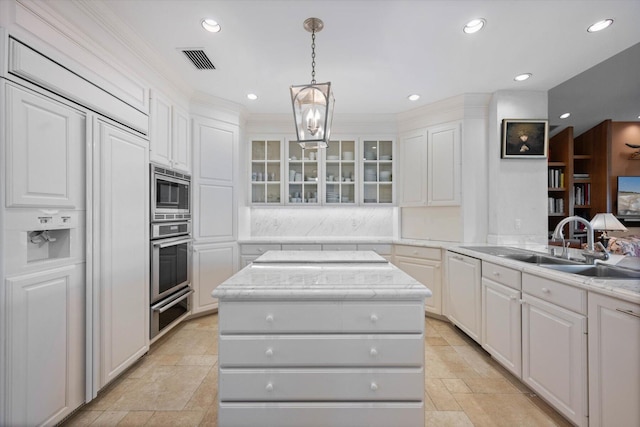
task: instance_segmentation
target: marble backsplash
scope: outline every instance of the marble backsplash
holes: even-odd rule
[[[304,237],[351,238],[355,237],[380,238],[394,238],[394,228],[397,221],[397,208],[389,207],[324,207],[314,208],[250,208],[250,237]]]

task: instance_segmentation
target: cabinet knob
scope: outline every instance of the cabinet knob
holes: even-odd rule
[[[262,248],[258,248],[257,250],[260,254],[261,252],[262,254],[263,250]]]
[[[274,387],[272,383],[267,383],[266,387],[265,388],[267,392],[269,392],[273,391]]]
[[[269,323],[273,323],[274,319],[273,315],[272,314],[268,314],[266,317],[266,321]]]
[[[544,287],[542,289],[543,294],[544,293],[549,294],[550,292],[550,290],[548,288]]]
[[[370,320],[372,323],[376,323],[378,320],[378,316],[375,314],[371,314],[370,319]]]
[[[376,348],[371,348],[370,351],[370,355],[374,357],[378,355],[378,352]]]
[[[377,391],[378,389],[378,385],[374,382],[373,381],[370,385],[370,389],[373,391]]]
[[[515,300],[518,298],[516,296],[512,295],[510,296],[510,300]]]
[[[265,355],[268,357],[272,357],[274,353],[272,348],[268,348],[265,352]]]
[[[500,273],[496,271],[494,271],[493,274],[495,276],[500,276]]]

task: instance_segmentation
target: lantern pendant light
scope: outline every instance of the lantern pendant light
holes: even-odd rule
[[[323,21],[317,18],[309,18],[304,21],[304,28],[312,34],[312,79],[310,84],[291,86],[290,90],[296,129],[297,140],[302,148],[326,148],[329,142],[335,100],[331,88],[331,83],[316,83],[315,76],[315,34],[324,28]]]

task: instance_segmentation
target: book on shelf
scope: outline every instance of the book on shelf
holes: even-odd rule
[[[549,213],[552,214],[559,214],[564,213],[564,200],[561,198],[557,198],[549,197],[548,200],[548,205]]]
[[[587,179],[590,177],[589,173],[574,173],[573,176],[574,179]]]
[[[587,183],[583,184],[574,184],[574,205],[589,205],[591,197],[591,184]]]
[[[564,188],[564,173],[562,169],[556,168],[550,168],[548,171],[549,174],[548,179],[548,187],[553,188]]]

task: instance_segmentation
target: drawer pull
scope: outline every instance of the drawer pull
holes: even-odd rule
[[[267,392],[269,392],[273,391],[274,387],[272,383],[267,383],[266,387],[265,388]]]
[[[616,307],[616,311],[633,316],[639,318],[640,318],[640,315],[635,313],[631,310],[628,310],[617,308]]]
[[[376,348],[371,348],[370,351],[370,355],[374,357],[378,355],[378,352]]]
[[[274,319],[273,315],[272,314],[268,314],[266,317],[266,321],[269,323],[273,323]]]
[[[265,352],[265,355],[268,357],[272,357],[274,353],[272,348],[268,348]]]
[[[373,381],[370,385],[370,389],[373,391],[377,391],[378,389],[378,385],[374,382]]]
[[[542,289],[543,294],[544,293],[549,294],[550,292],[550,290],[548,288],[544,287]]]
[[[370,319],[370,320],[372,323],[376,323],[378,320],[378,316],[375,314],[371,314]]]

